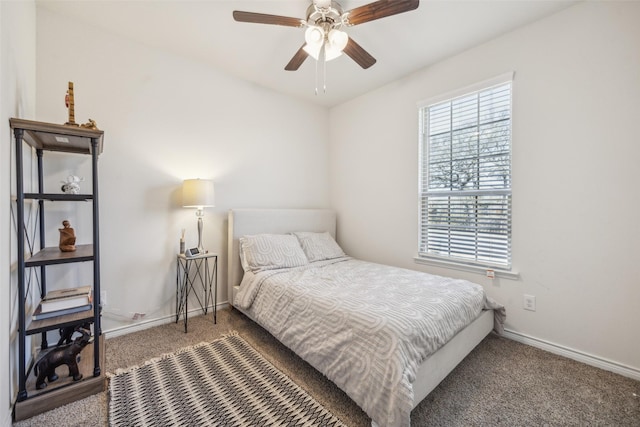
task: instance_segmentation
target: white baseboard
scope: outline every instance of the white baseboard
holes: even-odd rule
[[[537,338],[520,333],[506,328],[502,335],[506,338],[528,345],[599,368],[619,374],[640,381],[640,370],[629,366],[595,356]],[[135,332],[173,322],[175,322],[175,313],[164,317],[138,322],[134,324],[111,329],[103,332],[106,338],[111,338]],[[202,315],[202,309],[198,307],[189,311],[187,316],[192,317]],[[225,308],[228,304],[227,302],[218,304],[218,309]],[[212,305],[209,310],[213,309]]]
[[[127,325],[106,330],[103,330],[103,335],[107,338],[112,338],[147,329],[153,327],[175,322],[175,314],[171,314],[163,317],[136,322],[135,324]],[[188,317],[190,318],[196,316],[203,315],[202,308],[198,307],[188,311]],[[218,310],[225,307],[227,303],[219,303],[217,306]],[[214,306],[208,306],[208,313],[212,312]],[[185,320],[181,317],[179,321],[182,322]]]
[[[511,330],[505,329],[503,336],[510,339],[565,357],[599,368],[619,374],[623,376],[631,378],[635,380],[640,380],[640,370],[629,366],[595,356],[573,349],[530,336]]]

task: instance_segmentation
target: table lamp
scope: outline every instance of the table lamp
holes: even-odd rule
[[[193,208],[197,208],[196,215],[198,218],[198,250],[200,254],[205,252],[202,245],[202,237],[203,223],[202,218],[204,215],[204,207],[214,207],[214,186],[213,181],[201,179],[188,179],[183,182],[182,190],[183,200],[183,207]]]

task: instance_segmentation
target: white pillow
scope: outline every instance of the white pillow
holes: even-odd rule
[[[295,232],[294,234],[298,239],[307,258],[311,262],[332,259],[345,256],[345,254],[341,248],[336,242],[329,232],[318,233],[314,232]]]
[[[248,235],[239,237],[239,246],[241,262],[244,270],[255,272],[274,269],[295,267],[308,264],[308,261],[296,237],[289,235],[265,234]]]

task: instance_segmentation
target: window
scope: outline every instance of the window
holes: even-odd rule
[[[450,96],[420,105],[420,204],[419,257],[437,258],[486,267],[511,268],[511,74],[506,81],[504,77],[482,85],[479,90],[469,91],[459,96]]]

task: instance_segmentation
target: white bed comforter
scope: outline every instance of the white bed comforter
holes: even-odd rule
[[[346,258],[317,262],[302,267],[245,274],[234,303],[245,311],[279,340],[321,372],[348,394],[379,426],[409,426],[413,399],[413,383],[419,364],[478,316],[481,309],[502,308],[486,297],[482,286],[470,282]]]

